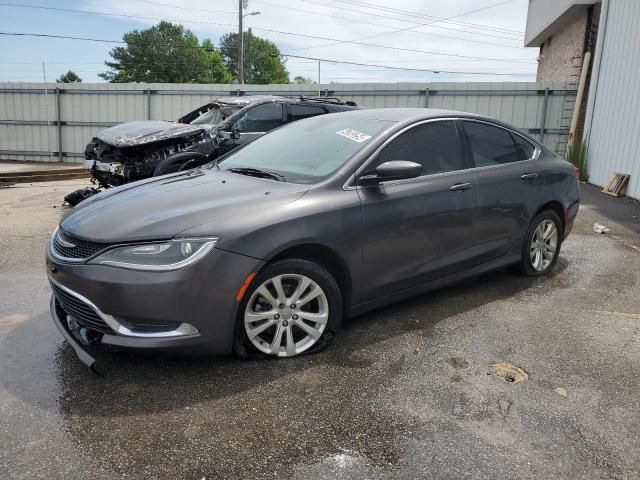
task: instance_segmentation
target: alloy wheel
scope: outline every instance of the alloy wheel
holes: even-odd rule
[[[319,285],[309,277],[299,274],[282,274],[270,278],[262,283],[253,293],[246,306],[244,314],[244,327],[248,338],[254,347],[266,354],[289,357],[299,354],[313,346],[321,337],[329,319],[329,306],[327,295]]]
[[[549,219],[544,219],[537,226],[532,237],[529,251],[531,264],[536,271],[541,272],[547,269],[552,263],[556,253],[558,242],[558,230],[554,222]]]

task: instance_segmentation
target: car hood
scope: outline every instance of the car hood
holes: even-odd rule
[[[98,139],[104,142],[117,147],[125,147],[138,146],[163,140],[191,137],[211,128],[210,126],[204,125],[194,125],[163,121],[138,121],[123,123],[106,129],[100,132],[97,136]]]
[[[195,169],[187,172],[144,180],[108,190],[86,200],[70,211],[60,224],[61,229],[72,236],[92,242],[111,243],[172,238],[181,232],[206,223],[221,221],[226,218],[246,215],[257,210],[277,207],[301,198],[310,186],[280,182],[209,169]]]

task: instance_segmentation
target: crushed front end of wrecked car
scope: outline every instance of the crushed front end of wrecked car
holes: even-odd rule
[[[214,159],[222,153],[221,148],[231,136],[218,126],[224,119],[240,109],[242,105],[214,101],[188,114],[174,122],[162,121],[142,121],[128,122],[114,126],[102,131],[88,143],[85,149],[85,167],[91,171],[91,181],[97,188],[89,187],[77,190],[65,196],[65,202],[73,206],[104,189],[155,176],[195,167]],[[189,152],[189,158],[176,162],[176,155]]]

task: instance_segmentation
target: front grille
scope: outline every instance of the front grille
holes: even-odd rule
[[[54,253],[61,257],[80,260],[88,258],[103,250],[109,246],[108,244],[84,241],[71,236],[63,232],[59,229],[53,239],[52,245]]]
[[[67,292],[58,286],[52,283],[51,286],[55,296],[57,306],[59,306],[69,315],[82,325],[90,329],[103,333],[114,334],[114,332],[100,317],[93,308],[81,300]]]

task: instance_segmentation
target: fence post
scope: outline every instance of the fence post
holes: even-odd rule
[[[546,122],[546,116],[549,94],[549,87],[545,88],[543,104],[542,109],[542,116],[540,122],[540,142],[544,144],[544,138]]]
[[[430,90],[431,89],[427,88],[425,90],[425,100],[424,107],[427,108],[429,107],[429,100]]]
[[[58,160],[60,162],[64,161],[63,160],[62,135],[62,126],[61,103],[61,92],[60,88],[56,87],[55,91],[56,95],[56,114],[57,136]]]
[[[151,89],[147,89],[146,91],[147,103],[147,120],[151,120]]]

